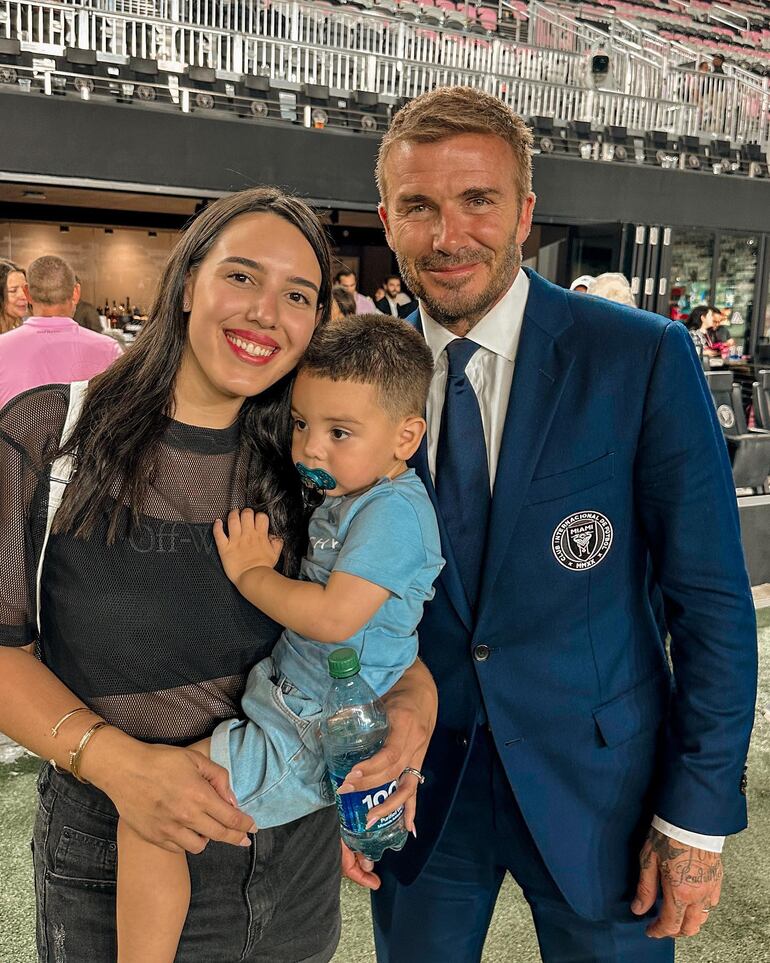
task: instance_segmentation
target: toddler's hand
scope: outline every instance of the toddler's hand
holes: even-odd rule
[[[281,538],[269,535],[269,520],[265,513],[256,513],[251,509],[245,509],[240,512],[236,510],[230,512],[227,519],[228,531],[226,535],[221,519],[217,519],[214,524],[213,533],[223,566],[228,577],[235,583],[250,569],[261,566],[274,568],[281,554],[283,543]]]

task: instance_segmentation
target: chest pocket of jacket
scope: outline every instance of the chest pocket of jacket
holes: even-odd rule
[[[592,488],[614,477],[614,452],[610,451],[604,455],[583,465],[555,474],[533,479],[530,484],[525,504],[532,505],[560,498]]]

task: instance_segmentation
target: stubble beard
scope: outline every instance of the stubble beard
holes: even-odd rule
[[[433,267],[450,267],[465,263],[482,262],[488,265],[494,261],[494,253],[485,251],[474,257],[463,256],[422,258],[409,261],[396,252],[396,257],[401,275],[410,291],[419,298],[431,318],[446,328],[454,328],[466,334],[481,320],[508,289],[520,268],[522,259],[521,248],[516,242],[516,237],[512,236],[503,256],[484,290],[475,295],[465,295],[462,284],[455,288],[446,286],[440,300],[427,291],[420,278],[420,271]]]

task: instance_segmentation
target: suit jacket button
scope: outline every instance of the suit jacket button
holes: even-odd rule
[[[474,646],[473,651],[473,657],[476,661],[481,662],[486,661],[490,655],[490,650],[489,646],[483,643],[481,643]]]
[[[458,745],[463,748],[467,748],[469,743],[468,737],[458,732],[456,739]]]

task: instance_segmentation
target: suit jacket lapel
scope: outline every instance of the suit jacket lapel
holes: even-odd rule
[[[408,463],[416,472],[421,479],[433,504],[436,513],[441,540],[442,550],[446,563],[440,578],[459,616],[469,631],[473,629],[473,615],[461,579],[449,538],[438,506],[436,494],[429,467],[427,438],[423,437],[420,447]],[[418,310],[406,319],[422,334],[424,333]]]
[[[479,622],[493,594],[494,584],[513,533],[557,406],[575,358],[556,337],[573,323],[564,292],[528,270],[530,288],[517,355],[498,462],[490,517],[485,569],[483,574],[478,615]]]

